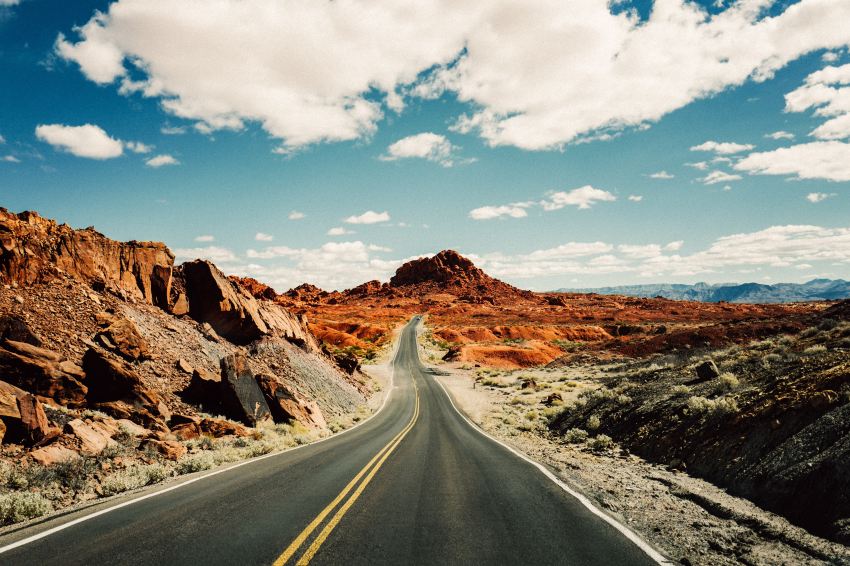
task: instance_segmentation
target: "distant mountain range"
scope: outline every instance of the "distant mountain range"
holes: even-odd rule
[[[579,289],[559,289],[555,292],[572,292],[641,297],[663,297],[668,299],[707,302],[756,303],[781,303],[807,301],[843,299],[850,297],[850,282],[843,280],[815,279],[802,284],[782,283],[771,285],[755,283],[729,283],[717,284],[697,283],[692,285],[682,284],[651,284]]]

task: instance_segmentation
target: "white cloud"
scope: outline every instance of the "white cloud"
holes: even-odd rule
[[[5,137],[1,134],[0,135],[0,144],[5,144],[6,142],[6,141]]]
[[[164,166],[179,165],[180,163],[177,159],[170,155],[166,154],[163,154],[152,157],[145,162],[147,166],[154,168],[158,168]]]
[[[826,51],[822,56],[822,61],[827,62],[834,62],[838,60],[839,56],[836,52],[830,51]]]
[[[50,124],[48,125],[38,125],[35,130],[36,137],[58,149],[65,151],[79,157],[102,160],[121,156],[123,152],[123,146],[121,141],[111,137],[101,127],[90,124],[85,124],[81,126],[69,126],[58,124]]]
[[[699,179],[703,183],[707,185],[722,183],[726,183],[740,180],[742,177],[736,174],[732,174],[722,171],[716,170],[711,172],[704,177]]]
[[[329,236],[340,236],[353,234],[354,232],[343,227],[333,227],[328,230],[326,234]]]
[[[20,163],[20,159],[19,159],[13,155],[7,155],[0,158],[0,161],[11,163]]]
[[[689,149],[692,151],[696,151],[711,152],[722,155],[729,155],[739,153],[746,151],[752,150],[755,146],[748,144],[742,144],[731,142],[725,142],[707,141],[699,145],[694,146]]]
[[[812,203],[817,203],[837,195],[835,193],[831,193],[813,192],[814,193],[809,193],[806,197],[807,200]]]
[[[304,2],[272,0],[218,1],[117,0],[75,32],[79,39],[57,38],[56,51],[63,58],[78,63],[86,76],[100,84],[119,82],[121,92],[161,98],[162,107],[174,116],[198,122],[208,130],[241,128],[246,121],[256,122],[289,149],[323,141],[352,140],[372,135],[386,107],[399,112],[410,97],[435,97],[448,90],[474,110],[457,122],[459,130],[476,130],[490,144],[542,150],[585,139],[611,139],[624,129],[642,127],[683,106],[749,80],[762,81],[794,59],[818,49],[837,49],[850,42],[850,5],[845,2],[805,0],[767,12],[767,0],[741,1],[712,14],[695,2],[668,0],[656,2],[646,20],[602,0],[575,0],[568,5],[555,0],[468,2],[421,0],[414,2]]]
[[[260,232],[257,232],[254,237],[255,241],[268,242],[273,241],[274,238],[273,235],[268,234]]]
[[[478,258],[478,265],[495,276],[517,280],[542,277],[582,275],[618,274],[653,278],[683,277],[692,278],[712,273],[723,274],[741,271],[752,272],[763,268],[796,266],[802,263],[850,263],[850,228],[833,228],[788,225],[775,226],[759,231],[720,237],[703,250],[687,255],[679,254],[684,242],[677,241],[666,244],[623,244],[616,246],[602,242],[572,242],[560,246],[517,255],[487,254]]]
[[[273,247],[258,251],[249,249],[246,256],[260,262],[234,270],[241,274],[252,276],[281,290],[293,287],[304,282],[310,282],[326,289],[338,289],[349,288],[369,280],[387,280],[401,264],[414,258],[405,258],[385,260],[375,255],[392,252],[391,248],[357,241],[351,242],[328,242],[318,248],[303,248]]]
[[[370,210],[358,215],[351,215],[343,221],[349,224],[373,224],[387,222],[390,220],[390,214],[386,211],[380,213]]]
[[[575,206],[581,209],[588,209],[597,202],[610,202],[616,200],[616,196],[607,191],[595,188],[589,185],[584,186],[570,191],[562,191],[551,193],[548,198],[540,203],[544,210],[549,211],[557,210],[569,206]]]
[[[792,140],[796,137],[792,133],[785,131],[776,131],[765,135],[765,137],[770,139],[777,140]]]
[[[672,179],[676,176],[663,170],[658,172],[650,174],[649,177],[653,179],[657,179],[666,180]]]
[[[177,248],[173,250],[175,255],[176,261],[179,263],[196,259],[205,259],[215,263],[230,263],[238,261],[238,256],[231,250],[226,248],[215,246],[210,246],[206,247],[186,248]]]
[[[195,236],[194,241],[197,242],[202,243],[211,242],[215,241],[215,237],[212,235],[200,235],[196,237]]]
[[[514,204],[498,206],[485,206],[474,209],[469,212],[469,217],[475,220],[488,220],[502,217],[519,218],[527,217],[527,213],[526,209],[530,205],[527,203],[514,203]]]
[[[642,195],[628,195],[627,199],[632,202],[640,202],[644,199]]]
[[[772,151],[752,153],[733,166],[737,171],[745,171],[752,174],[773,175],[793,175],[800,179],[824,179],[834,181],[850,181],[850,143],[835,141],[818,141],[781,148]]]
[[[153,150],[153,146],[145,144],[141,142],[135,142],[132,141],[128,142],[124,142],[125,147],[131,151],[135,153],[145,154],[149,153]]]
[[[186,133],[186,128],[182,126],[168,126],[166,125],[161,127],[160,132],[165,135],[182,135]]]
[[[382,161],[393,161],[406,158],[419,158],[434,162],[446,167],[451,167],[459,162],[454,154],[457,149],[445,136],[429,132],[425,132],[403,138],[388,146],[386,154],[379,156]]]
[[[703,171],[707,170],[710,166],[709,162],[704,161],[700,161],[700,162],[691,163],[687,163],[686,165],[693,168],[698,170]]]
[[[507,217],[514,218],[523,218],[528,216],[527,209],[533,207],[539,207],[548,212],[562,209],[567,206],[575,206],[580,209],[589,209],[594,203],[615,201],[616,197],[612,193],[587,185],[582,187],[568,191],[551,192],[543,200],[537,201],[517,202],[505,205],[479,207],[469,212],[468,216],[475,220],[488,220]]]
[[[293,220],[294,221],[303,219],[306,217],[305,213],[298,211],[294,210],[289,213],[288,218],[289,220]]]

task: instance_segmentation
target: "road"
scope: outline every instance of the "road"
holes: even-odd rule
[[[190,483],[161,487],[48,520],[0,537],[0,564],[64,565],[85,564],[428,564],[534,564],[617,565],[658,563],[635,543],[528,462],[476,430],[454,408],[447,395],[419,360],[415,318],[403,330],[394,360],[394,387],[384,409],[360,426],[322,442],[256,460],[207,477],[194,477]]]

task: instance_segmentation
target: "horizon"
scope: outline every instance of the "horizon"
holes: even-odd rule
[[[346,289],[368,280],[387,280],[401,263],[451,247],[489,273],[515,286],[535,290],[662,283],[805,282],[815,278],[850,279],[850,228],[846,187],[850,181],[850,115],[841,103],[850,83],[850,31],[840,24],[846,4],[826,1],[717,3],[583,2],[586,22],[558,28],[554,5],[439,7],[419,4],[420,22],[405,28],[403,14],[375,5],[366,19],[351,5],[318,3],[309,10],[274,12],[268,27],[238,26],[272,4],[260,0],[211,8],[203,26],[191,28],[192,7],[161,11],[153,0],[75,2],[44,10],[43,0],[0,1],[0,65],[8,86],[0,96],[6,110],[0,125],[0,204],[14,210],[30,209],[74,226],[94,226],[114,240],[163,240],[182,261],[202,256],[231,274],[254,277],[281,291],[307,281],[324,289]],[[350,38],[334,35],[325,24],[339,19],[350,24]],[[675,56],[658,45],[683,44],[696,33],[702,39]],[[397,46],[393,57],[373,58],[386,47],[384,35]],[[759,53],[740,53],[740,42],[759,42]],[[492,42],[481,26],[493,26],[506,41]],[[320,63],[303,65],[304,49]],[[221,48],[223,34],[235,41]],[[586,32],[598,40],[586,46]]]

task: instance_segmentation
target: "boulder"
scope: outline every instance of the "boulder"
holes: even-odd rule
[[[305,399],[288,387],[277,377],[258,373],[256,377],[257,382],[264,394],[275,422],[290,422],[295,421],[312,428],[324,429],[327,425],[321,411],[316,403]]]
[[[88,399],[93,403],[116,401],[122,401],[138,408],[143,408],[154,414],[167,420],[170,416],[169,411],[156,392],[145,386],[140,376],[134,371],[130,365],[116,356],[99,348],[90,348],[83,357],[83,364],[89,389]]]
[[[29,454],[30,458],[42,466],[51,466],[63,462],[79,458],[79,453],[67,447],[56,444],[51,445],[34,450]]]
[[[114,445],[115,443],[106,432],[101,428],[85,422],[80,419],[75,419],[65,424],[65,432],[73,435],[79,443],[81,453],[93,456],[99,454],[110,445]]]
[[[178,439],[183,441],[195,439],[201,437],[201,430],[198,422],[186,422],[171,427],[171,431]]]
[[[207,371],[202,368],[195,368],[192,374],[189,384],[181,393],[181,397],[187,402],[201,406],[206,412],[220,412],[222,403],[222,396],[221,375],[212,373]]]
[[[333,358],[337,366],[348,374],[351,375],[361,368],[359,361],[355,355],[349,352],[334,354]]]
[[[222,336],[234,343],[243,345],[252,342],[269,333],[268,328],[260,316],[257,301],[246,291],[229,280],[224,274],[208,261],[197,260],[185,263],[181,266],[189,304],[189,315],[197,321],[209,323],[218,335]]]
[[[65,360],[58,353],[23,342],[6,340],[0,348],[0,374],[6,382],[37,395],[50,398],[63,405],[78,407],[84,404],[88,389],[83,383],[86,378],[82,369],[72,362]]]
[[[234,436],[245,437],[250,435],[249,430],[241,425],[227,420],[210,418],[206,418],[200,421],[199,427],[202,433],[207,434],[215,438],[232,435]]]
[[[7,428],[5,422],[1,420],[0,421],[0,444],[2,444],[3,440],[4,440]]]
[[[256,426],[259,422],[270,418],[271,414],[263,393],[254,377],[253,372],[248,365],[247,358],[242,354],[231,354],[221,359],[221,390],[223,406],[227,416],[250,426]]]
[[[102,345],[130,361],[134,361],[149,358],[150,354],[148,343],[141,335],[136,326],[131,320],[124,318],[119,318],[97,334],[96,338]]]
[[[145,451],[152,451],[158,453],[169,460],[176,461],[187,453],[187,448],[179,442],[169,440],[147,439],[141,443],[139,449]]]
[[[153,431],[164,432],[168,430],[165,424],[163,416],[158,414],[156,415],[146,408],[134,406],[123,401],[110,401],[92,404],[92,408],[100,411],[116,419],[120,422],[126,421],[135,423],[137,426],[144,427]]]
[[[713,360],[707,360],[696,366],[695,371],[697,378],[695,381],[699,382],[708,381],[717,378],[720,374],[718,367]]]
[[[553,392],[543,399],[542,404],[546,406],[551,406],[562,403],[563,399],[562,395],[559,392]]]
[[[176,363],[176,367],[182,371],[188,374],[193,374],[194,370],[191,364],[181,357]]]
[[[19,420],[20,416],[17,399],[21,396],[27,395],[26,391],[0,380],[0,417],[4,417]]]
[[[42,340],[31,330],[27,324],[21,317],[14,315],[2,315],[0,318],[0,341],[9,340],[27,343],[36,346],[42,346]]]
[[[31,443],[35,443],[39,442],[49,435],[51,431],[45,412],[41,404],[35,396],[31,394],[25,394],[17,398],[17,400],[21,423],[27,440]]]

